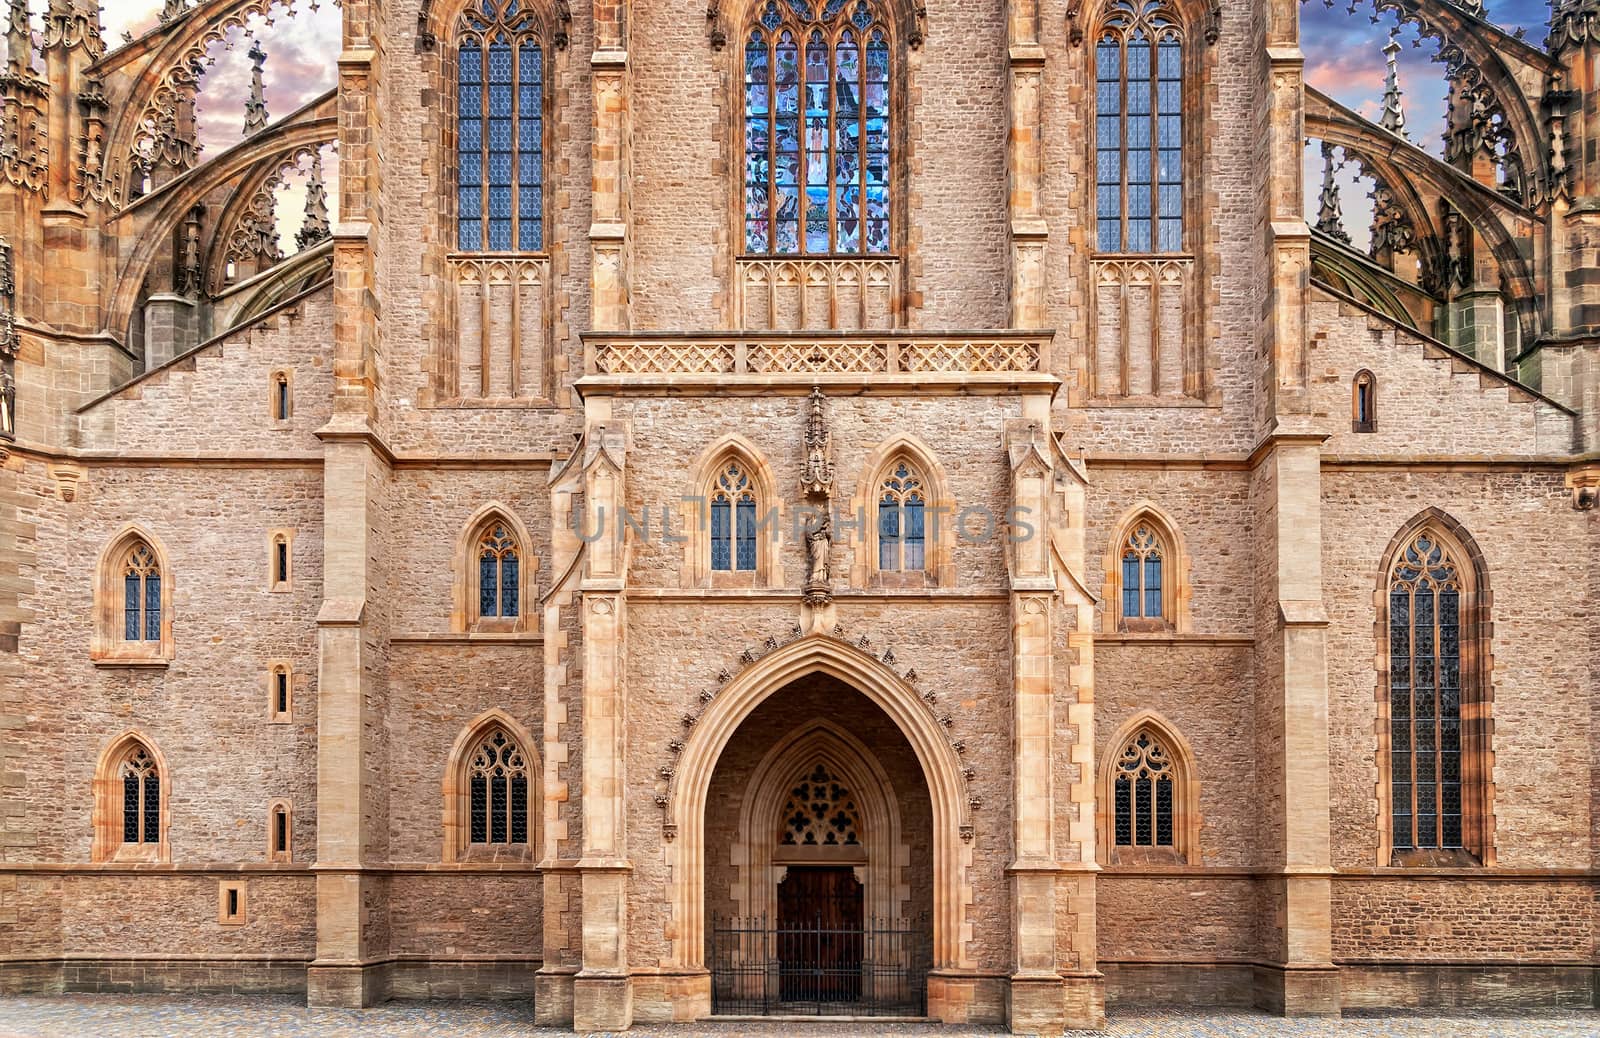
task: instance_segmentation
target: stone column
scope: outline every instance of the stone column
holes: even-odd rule
[[[1062,918],[1076,919],[1086,910],[1092,923],[1093,873],[1082,869],[1068,870],[1062,865],[1063,849],[1081,861],[1082,846],[1064,847],[1058,836],[1059,796],[1065,794],[1074,806],[1066,812],[1070,837],[1082,838],[1081,811],[1088,810],[1092,833],[1092,802],[1080,796],[1077,782],[1057,789],[1061,753],[1093,774],[1091,725],[1081,725],[1076,746],[1056,746],[1058,681],[1065,683],[1072,676],[1055,668],[1058,625],[1071,620],[1062,615],[1053,543],[1057,525],[1069,519],[1055,510],[1055,448],[1050,438],[1047,399],[1025,402],[1024,418],[1007,423],[1007,443],[1012,489],[1009,554],[1012,625],[1013,758],[1013,860],[1008,869],[1011,881],[1013,965],[1008,991],[1007,1022],[1014,1032],[1057,1033],[1064,1027],[1097,1027],[1104,1023],[1103,982],[1095,967],[1093,926],[1062,930]],[[1061,899],[1068,899],[1068,913],[1061,912]],[[1087,848],[1092,864],[1092,835]]]
[[[380,926],[387,884],[368,867],[382,863],[387,829],[382,734],[385,692],[380,677],[385,630],[371,605],[373,589],[381,585],[382,536],[386,513],[382,496],[389,476],[388,453],[375,434],[378,329],[375,237],[378,233],[378,126],[382,28],[377,0],[352,0],[344,6],[344,48],[339,59],[341,189],[344,220],[335,233],[334,264],[333,415],[318,435],[324,442],[324,598],[318,617],[317,948],[307,979],[310,1005],[361,1007],[388,998],[387,973],[377,963],[388,957]]]
[[[1258,968],[1256,1004],[1289,1016],[1339,1013],[1339,975],[1332,963],[1328,700],[1321,570],[1320,435],[1272,437],[1259,456],[1253,481],[1259,550],[1269,563],[1262,601],[1271,611],[1257,617],[1259,671],[1263,676],[1257,702],[1259,800],[1264,832],[1272,839],[1266,863],[1270,917],[1261,921],[1270,941],[1267,963]]]
[[[628,214],[630,67],[625,30],[627,18],[627,0],[594,0],[595,49],[590,61],[593,90],[593,134],[591,148],[591,302],[592,326],[595,330],[626,331],[630,326],[628,279]]]
[[[582,957],[573,992],[573,1028],[580,1032],[624,1030],[632,1023],[632,989],[628,956],[628,906],[630,863],[627,857],[625,825],[625,600],[626,551],[620,514],[624,503],[626,432],[596,425],[586,434],[585,535],[590,539],[582,595],[583,686],[581,710],[583,851],[577,866],[581,885],[582,919]]]
[[[1007,150],[1011,285],[1010,324],[1016,328],[1041,328],[1046,326],[1044,256],[1048,235],[1041,205],[1042,174],[1042,81],[1045,55],[1038,36],[1039,17],[1036,0],[1011,0],[1008,6],[1008,41],[1009,75],[1008,107],[1009,129]]]

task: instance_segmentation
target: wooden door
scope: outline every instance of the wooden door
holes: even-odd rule
[[[850,867],[791,867],[778,889],[779,915],[779,961],[783,1001],[852,1002],[860,999],[863,940],[863,888]]]

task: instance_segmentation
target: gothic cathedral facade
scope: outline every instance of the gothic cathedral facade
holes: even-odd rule
[[[158,25],[118,46],[103,40],[96,0],[10,0],[0,208],[0,990],[295,991],[317,1005],[363,1006],[392,997],[531,997],[539,1021],[584,1031],[793,1007],[1004,1023],[1020,1033],[1098,1026],[1119,1002],[1251,1004],[1289,1015],[1512,998],[1534,1004],[1595,1005],[1600,847],[1600,35],[1596,0],[1562,0],[1541,46],[1497,30],[1471,0],[1375,0],[1438,44],[1452,92],[1442,158],[1306,85],[1293,0],[342,0],[335,88],[269,118],[257,55],[243,136],[224,150],[196,147],[195,96],[206,49],[286,0],[166,0]],[[1379,184],[1370,251],[1350,246],[1333,181],[1306,183],[1307,142],[1357,164]],[[273,191],[290,169],[308,178],[295,249],[273,232]]]

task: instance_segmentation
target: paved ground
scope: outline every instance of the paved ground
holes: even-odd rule
[[[531,1003],[414,1002],[389,1004],[364,1011],[311,1010],[289,997],[73,995],[62,997],[0,998],[0,1038],[331,1038],[548,1038],[568,1038],[571,1032],[534,1028]],[[1115,1013],[1104,1032],[1073,1032],[1074,1038],[1297,1038],[1594,1038],[1600,1034],[1600,1012],[1560,1011],[1519,1014],[1460,1014],[1449,1016],[1366,1016],[1334,1021],[1289,1021],[1244,1011],[1184,1012],[1130,1011]],[[898,1034],[948,1038],[1002,1034],[999,1028],[945,1028],[917,1024],[729,1023],[708,1026],[640,1026],[629,1038],[844,1038],[859,1035]]]

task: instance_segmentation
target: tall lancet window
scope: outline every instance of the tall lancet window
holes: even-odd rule
[[[1177,21],[1159,0],[1115,0],[1101,26],[1095,52],[1096,92],[1096,185],[1097,249],[1103,253],[1166,253],[1183,251],[1183,38]]]
[[[710,501],[712,567],[713,571],[754,571],[757,567],[756,524],[756,498],[752,481],[737,462],[730,462],[717,479]]]
[[[129,642],[158,642],[161,638],[161,572],[154,553],[148,544],[136,543],[127,555],[123,573],[124,596],[123,607],[123,640]]]
[[[852,255],[889,253],[891,247],[890,178],[892,32],[879,5],[869,0],[771,0],[755,6],[755,18],[744,39],[744,250],[751,255]]]
[[[530,0],[475,0],[462,17],[457,36],[457,109],[456,132],[457,186],[457,249],[466,252],[538,252],[544,249],[544,113],[545,54]]]
[[[1403,549],[1390,572],[1389,604],[1390,764],[1393,845],[1396,851],[1463,848],[1462,723],[1462,580],[1457,561],[1436,535],[1425,529]]]

